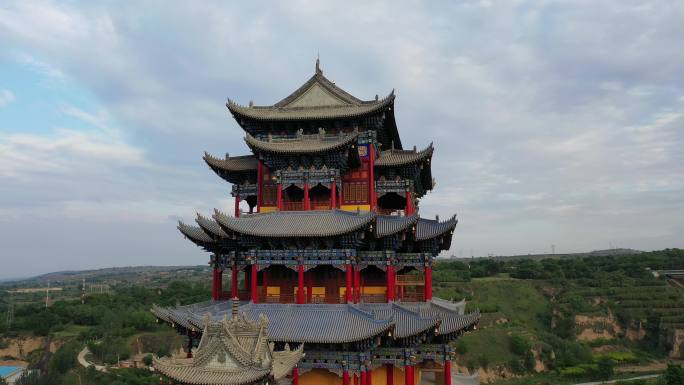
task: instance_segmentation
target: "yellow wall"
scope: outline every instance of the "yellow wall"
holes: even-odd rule
[[[314,369],[300,375],[300,385],[342,385],[342,378],[324,369]],[[387,385],[387,375],[386,366],[383,365],[372,371],[372,385]],[[405,375],[403,370],[394,366],[393,385],[405,385]],[[421,377],[421,370],[417,365],[414,369],[414,385],[420,385]],[[353,384],[353,376],[350,375],[350,384]]]
[[[327,370],[323,369],[313,369],[307,372],[300,375],[299,382],[300,385],[342,385],[342,378],[334,374]]]
[[[340,208],[341,210],[350,211],[357,211],[357,209],[363,211],[370,211],[370,205],[366,204],[357,205],[351,204],[353,205],[341,205]]]
[[[268,286],[267,289],[267,295],[279,295],[280,293],[280,287],[276,286]]]
[[[260,213],[264,213],[273,212],[277,211],[277,207],[275,206],[262,206],[259,211]]]
[[[361,290],[363,294],[386,294],[386,287],[380,286],[363,286]]]

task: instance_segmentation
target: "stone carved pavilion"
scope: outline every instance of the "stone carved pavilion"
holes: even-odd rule
[[[431,171],[432,143],[422,150],[403,148],[394,116],[394,90],[383,98],[362,101],[343,90],[323,75],[317,60],[315,74],[295,92],[271,106],[241,105],[229,100],[226,106],[245,133],[245,141],[253,155],[216,157],[205,153],[205,163],[231,185],[235,204],[233,216],[216,210],[212,215],[198,215],[194,225],[180,223],[178,229],[188,239],[210,253],[213,270],[212,301],[170,308],[153,308],[153,314],[187,336],[191,347],[201,334],[205,313],[218,320],[230,312],[230,298],[241,299],[240,312],[253,321],[264,315],[270,320],[268,338],[275,343],[276,351],[304,346],[305,355],[288,378],[295,384],[419,385],[423,372],[437,373],[437,383],[451,385],[451,361],[454,355],[450,342],[477,326],[479,312],[465,313],[465,302],[452,302],[432,296],[432,263],[440,252],[449,249],[457,221],[455,215],[444,220],[423,218],[419,215],[419,199],[435,187]]]

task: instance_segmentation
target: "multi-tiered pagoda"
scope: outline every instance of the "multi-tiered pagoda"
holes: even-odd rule
[[[449,343],[477,325],[479,313],[465,313],[465,304],[432,297],[432,266],[435,256],[449,248],[457,221],[454,215],[444,221],[419,217],[419,199],[434,187],[431,170],[432,148],[403,150],[394,115],[394,91],[382,99],[362,100],[350,95],[324,76],[316,61],[315,75],[290,95],[271,106],[241,105],[229,100],[226,106],[245,133],[245,141],[253,155],[218,158],[205,153],[204,160],[220,177],[232,184],[234,215],[216,211],[211,215],[197,215],[196,226],[180,223],[179,230],[194,243],[211,253],[210,264],[213,268],[212,301],[192,305],[152,309],[156,316],[188,336],[190,347],[200,338],[207,314],[216,321],[231,313],[230,297],[242,300],[239,312],[255,322],[263,315],[270,321],[268,338],[275,343],[275,351],[304,346],[305,355],[288,378],[295,384],[341,384],[346,385],[419,384],[423,377],[435,378],[437,384],[451,384],[451,363],[454,353]]]

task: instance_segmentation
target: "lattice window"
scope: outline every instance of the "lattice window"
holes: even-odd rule
[[[345,203],[368,203],[369,186],[367,181],[361,181],[357,182],[347,182],[343,184],[343,195]]]
[[[275,183],[270,183],[264,182],[262,186],[263,191],[262,192],[262,197],[263,205],[275,205],[276,203],[277,195],[276,197],[277,192]]]

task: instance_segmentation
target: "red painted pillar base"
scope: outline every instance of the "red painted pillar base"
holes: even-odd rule
[[[361,370],[360,375],[360,379],[361,385],[368,385],[367,380],[367,373],[365,370]]]
[[[387,302],[393,301],[395,300],[394,277],[395,273],[394,270],[394,266],[390,265],[388,265],[386,271],[387,278],[386,289],[387,290],[386,295]]]
[[[412,365],[408,365],[406,366],[405,367],[405,385],[415,385],[414,376],[414,368]]]
[[[298,369],[296,366],[292,371],[292,385],[298,385],[299,383],[299,376]]]
[[[251,265],[251,277],[250,279],[251,287],[250,289],[251,299],[253,303],[257,303],[258,301],[257,284],[257,268],[258,268],[256,263],[255,263]]]
[[[345,299],[346,303],[351,303],[352,301],[352,276],[353,274],[352,269],[352,265],[351,263],[347,263],[346,268],[346,280],[345,295]]]
[[[336,183],[334,179],[331,183],[330,203],[330,206],[331,210],[336,208],[337,206],[337,196]]]
[[[432,273],[431,266],[426,266],[425,268],[424,275],[425,301],[431,301],[432,297]]]
[[[305,210],[309,210],[311,209],[310,204],[309,191],[309,187],[308,183],[304,183],[304,187],[303,208]]]
[[[389,385],[393,385],[394,383],[394,366],[390,364],[386,364],[386,384]]]
[[[444,362],[444,385],[452,385],[451,376],[451,361],[448,360]]]
[[[236,264],[234,264],[231,269],[231,298],[239,298],[238,287],[238,268]]]
[[[299,304],[304,304],[304,266],[300,263],[298,266],[298,286],[296,299],[296,303]]]
[[[358,265],[354,267],[354,303],[358,303],[360,299],[360,272],[359,267]]]
[[[348,371],[347,370],[343,370],[342,381],[343,381],[343,385],[350,385],[350,376]]]

